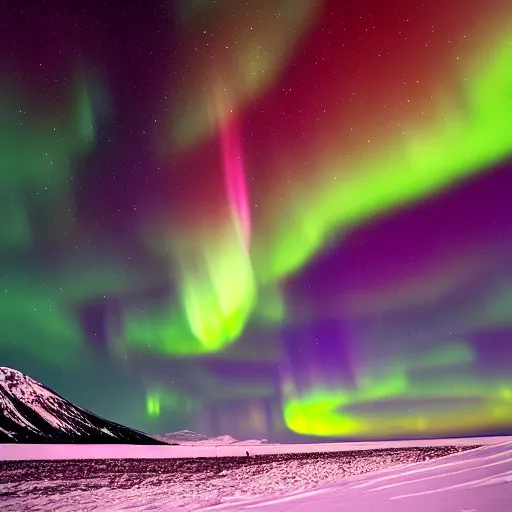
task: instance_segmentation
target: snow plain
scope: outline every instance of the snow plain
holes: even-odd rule
[[[208,441],[187,442],[176,446],[146,445],[81,445],[59,444],[0,444],[0,460],[67,460],[90,459],[158,459],[181,458],[220,457],[244,457],[247,450],[251,455],[269,455],[303,453],[319,453],[401,448],[456,446],[468,446],[495,445],[508,441],[512,443],[512,437],[481,437],[471,438],[412,440],[375,442],[354,442],[310,444],[271,444],[254,441],[241,441],[220,443],[221,437]],[[221,436],[226,439],[230,436]]]
[[[96,460],[69,460],[75,449],[84,450],[85,446],[67,446],[67,461],[19,462],[3,462],[0,477],[10,474],[0,484],[0,510],[5,511],[53,511],[90,510],[113,511],[128,510],[136,512],[153,510],[174,511],[227,511],[306,512],[319,509],[323,512],[342,511],[381,512],[512,512],[512,438],[485,438],[478,439],[407,441],[392,443],[344,443],[342,451],[326,451],[336,445],[231,445],[216,448],[229,449],[230,456],[216,459],[198,458],[208,446],[129,446],[95,446]],[[26,449],[65,448],[53,445],[0,445],[0,453],[7,446],[13,446],[27,455]],[[123,457],[109,461],[104,450],[125,448]],[[240,450],[254,453],[258,450],[274,453],[258,457],[235,457]],[[169,454],[183,449],[197,456],[189,459],[170,458]],[[156,447],[168,456],[149,460]],[[473,444],[487,444],[479,448],[463,452]],[[136,450],[139,457],[145,454],[146,460],[133,460]],[[452,444],[450,449],[439,448]]]

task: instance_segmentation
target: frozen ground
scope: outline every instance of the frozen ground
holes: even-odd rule
[[[337,483],[320,486],[315,489],[287,493],[279,497],[251,500],[234,500],[230,503],[224,502],[218,506],[208,507],[208,511],[222,511],[309,512],[315,510],[326,512],[472,512],[512,512],[512,443],[496,446],[485,446],[478,449],[427,462],[396,468],[387,469],[371,474],[347,478]]]
[[[270,499],[271,506],[278,506],[277,510],[295,510],[297,503],[275,502],[275,497],[294,492],[294,501],[308,499],[312,489],[322,484],[339,482],[348,477],[395,466],[429,460],[455,453],[462,453],[471,447],[424,447],[420,448],[393,449],[331,453],[272,455],[248,457],[144,460],[18,461],[0,461],[0,507],[2,511],[13,511],[129,510],[133,511],[152,510],[195,510],[208,506],[221,505],[217,510],[241,510],[250,506],[249,510],[267,509],[260,499]],[[329,492],[322,490],[321,497],[329,496]],[[256,498],[259,502],[252,504],[247,502]]]
[[[129,447],[125,447],[124,458],[87,460],[0,461],[0,510],[5,511],[147,511],[151,510],[176,511],[199,510],[218,511],[308,512],[314,510],[325,512],[341,511],[382,512],[512,512],[512,443],[510,438],[484,439],[486,446],[472,449],[467,440],[451,440],[456,446],[425,446],[427,442],[400,442],[420,445],[415,447],[375,449],[385,443],[372,443],[347,445],[341,452],[258,455],[249,457],[126,459]],[[242,447],[252,451],[258,448],[277,451],[287,445],[259,445]],[[16,445],[26,458],[29,445]],[[327,445],[301,445],[304,450]],[[192,447],[159,447],[168,450]],[[0,445],[0,460],[3,447],[13,445]],[[143,447],[152,451],[158,447]]]

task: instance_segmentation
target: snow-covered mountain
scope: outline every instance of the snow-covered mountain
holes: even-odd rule
[[[162,444],[162,442],[140,432],[99,417],[73,404],[42,384],[16,370],[0,366],[0,443],[51,443],[110,444],[114,443],[131,444]]]

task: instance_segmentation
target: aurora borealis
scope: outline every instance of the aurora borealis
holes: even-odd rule
[[[108,418],[152,433],[191,428],[207,433],[286,440],[418,437],[511,432],[512,416],[512,8],[506,0],[403,2],[314,0],[190,1],[66,4],[55,0],[36,6],[14,2],[0,6],[4,30],[0,40],[1,262],[0,365],[12,366],[46,383],[65,397]]]

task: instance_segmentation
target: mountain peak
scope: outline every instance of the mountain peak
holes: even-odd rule
[[[0,380],[3,380],[9,377],[10,377],[18,379],[23,379],[27,378],[27,376],[21,372],[15,369],[7,367],[0,367]]]
[[[1,386],[10,390],[16,389],[22,387],[29,387],[33,385],[39,386],[43,387],[43,385],[30,377],[17,370],[7,367],[0,367],[0,386]]]

